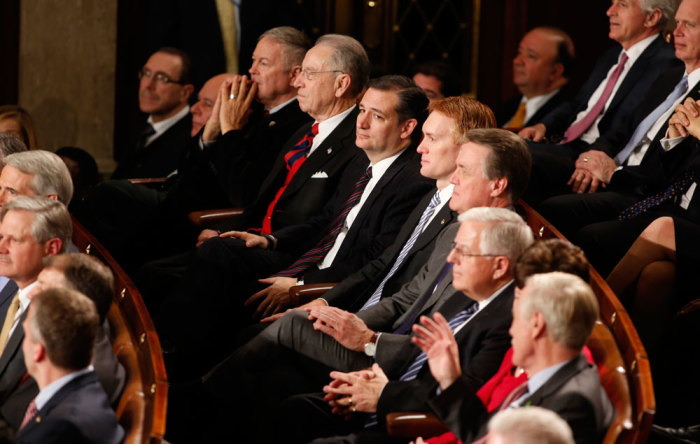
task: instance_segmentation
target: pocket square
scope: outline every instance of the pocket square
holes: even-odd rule
[[[317,178],[328,178],[328,176],[326,172],[322,171],[318,171],[311,176],[312,179]]]

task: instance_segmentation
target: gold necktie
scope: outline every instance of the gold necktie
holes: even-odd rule
[[[6,345],[13,325],[14,325],[15,317],[19,307],[19,291],[17,291],[12,300],[7,312],[2,329],[0,332],[0,355],[3,353]]]
[[[507,125],[506,129],[515,129],[522,128],[525,120],[526,112],[526,102],[522,102],[518,108],[515,114],[508,125]]]

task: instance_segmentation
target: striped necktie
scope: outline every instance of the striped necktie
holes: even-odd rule
[[[261,234],[270,234],[272,230],[271,223],[272,216],[275,207],[278,201],[295,174],[307,158],[307,154],[312,145],[314,137],[318,134],[318,123],[314,123],[311,128],[307,131],[299,142],[286,153],[284,157],[288,171],[283,185],[278,190],[275,196],[268,207],[262,224]]]
[[[388,273],[368,300],[360,310],[366,309],[376,304],[380,300],[383,289],[386,283],[394,274],[403,262],[419,236],[421,234],[426,223],[434,213],[435,209],[440,204],[439,189],[433,196],[428,206],[424,211],[412,234],[403,247],[392,267]]]
[[[274,276],[293,277],[298,275],[310,267],[321,261],[332,247],[341,230],[344,225],[348,214],[354,206],[358,204],[365,189],[372,176],[372,169],[370,166],[355,185],[352,192],[346,200],[340,212],[336,216],[331,225],[330,231],[310,250],[305,253],[288,268],[274,275]]]

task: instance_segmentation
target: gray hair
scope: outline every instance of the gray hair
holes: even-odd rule
[[[316,46],[324,45],[334,49],[334,53],[328,62],[329,69],[334,69],[347,74],[351,77],[351,84],[348,92],[354,96],[359,95],[368,83],[371,68],[368,56],[360,42],[349,36],[337,34],[327,34],[318,38],[316,42]]]
[[[4,164],[3,159],[7,156],[16,153],[21,152],[29,150],[28,149],[25,143],[17,136],[13,134],[9,133],[0,133],[0,164]]]
[[[652,13],[654,9],[658,9],[661,11],[662,15],[657,25],[660,31],[672,31],[675,27],[675,14],[681,1],[682,0],[639,0],[639,7],[646,13]]]
[[[54,153],[41,150],[33,150],[12,154],[4,158],[4,164],[11,166],[22,172],[34,176],[30,185],[33,192],[38,195],[45,196],[52,194],[56,194],[59,200],[67,206],[73,196],[73,185],[69,170],[61,158]]]
[[[311,40],[307,37],[305,33],[295,28],[288,26],[282,26],[269,29],[259,36],[258,42],[264,38],[268,38],[275,41],[283,46],[282,53],[286,71],[295,66],[301,65],[305,54],[311,46]]]
[[[526,281],[526,288],[529,288],[529,296],[524,299],[520,306],[520,313],[523,319],[530,319],[534,312],[538,312],[543,316],[550,339],[554,342],[572,349],[581,349],[588,339],[599,315],[599,307],[598,302],[590,286],[579,277],[565,272],[552,272],[530,276]]]
[[[459,223],[472,222],[489,222],[480,234],[479,245],[481,254],[493,254],[506,256],[509,260],[509,271],[512,271],[518,258],[534,241],[532,231],[522,218],[515,212],[504,208],[484,207],[474,207],[459,215]]]
[[[507,438],[509,443],[516,444],[574,444],[573,432],[567,422],[552,411],[541,407],[533,406],[503,410],[492,417],[488,424],[489,434],[497,434]]]
[[[37,243],[43,243],[56,237],[62,241],[60,253],[65,252],[70,244],[72,236],[72,222],[71,217],[65,205],[58,201],[41,196],[23,196],[12,200],[3,206],[0,212],[0,223],[9,211],[25,211],[32,212],[34,216],[31,227],[30,232],[32,236]]]

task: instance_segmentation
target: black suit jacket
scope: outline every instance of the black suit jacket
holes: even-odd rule
[[[615,412],[600,383],[598,372],[596,367],[588,363],[583,355],[579,355],[560,369],[541,387],[527,399],[526,404],[546,408],[553,411],[563,418],[571,426],[576,443],[600,443],[613,419]],[[459,379],[429,403],[431,408],[442,421],[464,442],[471,442],[476,438],[485,434],[487,421],[489,417],[482,402],[475,394],[474,388],[463,379]]]
[[[568,85],[564,85],[560,90],[542,105],[528,120],[523,123],[523,127],[534,125],[539,122],[548,114],[565,101],[571,98],[572,92]],[[514,116],[521,102],[522,95],[518,94],[505,102],[498,107],[495,112],[496,119],[498,127],[504,127]]]
[[[303,223],[318,212],[328,201],[335,191],[348,163],[358,155],[364,156],[355,146],[355,124],[358,111],[356,107],[335,129],[306,160],[295,174],[278,201],[272,219],[272,231],[291,225]],[[290,137],[281,150],[271,170],[261,185],[260,191],[254,202],[240,217],[220,226],[223,230],[254,228],[260,228],[269,205],[284,182],[287,174],[287,169],[284,157],[288,150],[296,144],[311,127],[310,123],[301,127],[295,134]]]
[[[16,284],[13,280],[9,280],[5,286],[0,292],[0,320],[4,320],[15,293],[19,290]]]
[[[510,343],[509,329],[512,319],[511,311],[514,294],[514,284],[510,283],[490,304],[476,314],[455,336],[459,347],[463,376],[466,383],[476,391],[482,385],[496,372]],[[377,355],[377,363],[383,368],[392,368],[387,375],[391,381],[385,386],[378,401],[377,410],[378,418],[383,419],[385,415],[393,411],[428,411],[428,401],[438,388],[438,384],[431,374],[427,363],[423,366],[415,379],[407,382],[397,381],[421,352],[417,346],[407,342],[404,346],[393,351],[393,360],[402,362],[402,366],[388,365]],[[446,301],[438,309],[448,320],[457,313],[473,303],[460,291]]]
[[[24,322],[28,313],[28,306],[19,319],[19,323],[9,338],[4,351],[0,357],[0,405],[4,404],[13,394],[18,387],[20,382],[26,373],[26,368],[23,357],[22,344],[24,337],[24,332],[21,324]]]
[[[681,65],[680,61],[675,57],[674,49],[659,36],[649,45],[637,60],[623,80],[598,126],[601,135],[624,122],[625,118],[636,109],[656,79],[670,68]],[[547,127],[547,137],[562,136],[579,112],[586,109],[590,97],[606,76],[611,67],[617,63],[622,47],[615,47],[606,52],[599,60],[594,67],[589,78],[574,98],[563,103],[540,121]]]
[[[343,279],[380,255],[394,240],[407,215],[411,212],[424,193],[434,185],[433,181],[420,175],[420,167],[414,147],[409,145],[394,161],[374,187],[357,215],[333,261],[332,267],[321,270],[313,266],[304,272],[304,283],[327,282],[335,282]],[[318,215],[310,219],[305,223],[286,227],[272,233],[278,240],[278,250],[305,252],[329,232],[337,215],[341,213],[345,202],[354,189],[356,183],[370,164],[363,153],[347,167],[334,196]]]
[[[359,270],[346,278],[323,296],[329,304],[350,311],[356,311],[366,302],[391,269],[399,254],[413,232],[423,212],[437,189],[433,189],[426,194],[406,220],[392,245],[383,252],[381,256],[370,262]],[[393,275],[386,283],[382,292],[383,297],[390,296],[398,292],[404,284],[408,282],[417,275],[432,253],[439,234],[456,219],[457,214],[449,209],[449,202],[446,202],[419,236],[399,267]]]
[[[115,444],[123,442],[125,435],[124,430],[118,423],[114,412],[111,408],[94,372],[90,372],[71,381],[54,394],[27,425],[18,432],[17,443],[96,443]]]
[[[177,169],[180,162],[186,152],[191,138],[190,134],[192,127],[192,114],[188,114],[177,122],[147,146],[139,149],[134,145],[123,161],[119,165],[113,174],[111,179],[145,178],[150,177],[165,177]]]

